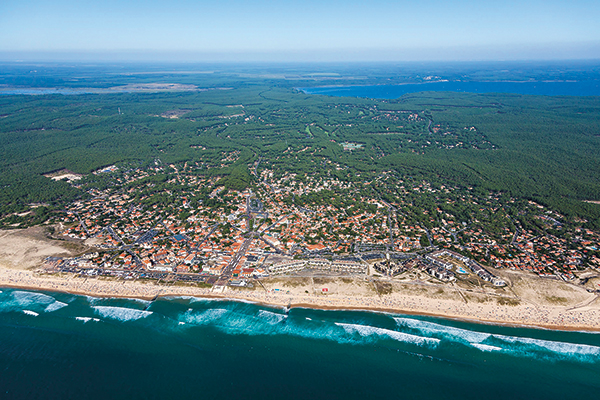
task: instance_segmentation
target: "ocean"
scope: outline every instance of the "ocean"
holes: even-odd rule
[[[305,93],[342,97],[340,96],[385,99],[394,99],[410,93],[432,91],[464,92],[473,93],[508,93],[528,95],[567,96],[600,96],[600,81],[529,82],[483,82],[473,81],[471,82],[434,82],[414,84],[392,85],[346,86],[334,86],[297,88]]]
[[[596,398],[600,390],[600,335],[595,333],[566,332],[488,325],[418,316],[360,311],[315,310],[294,307],[287,315],[283,309],[242,302],[181,297],[161,298],[154,302],[131,299],[98,298],[68,294],[1,288],[0,297],[0,399],[391,399],[537,399]]]

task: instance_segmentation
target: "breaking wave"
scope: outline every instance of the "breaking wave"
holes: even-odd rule
[[[469,345],[482,351],[501,351],[528,356],[535,356],[540,354],[540,352],[544,352],[556,355],[569,356],[573,356],[582,359],[592,356],[600,356],[600,347],[589,345],[530,338],[515,336],[509,336],[491,333],[481,332],[458,328],[416,319],[401,317],[395,317],[394,319],[398,325],[404,327],[415,330],[426,336],[434,336],[446,341],[457,342]]]
[[[15,303],[20,306],[27,307],[31,305],[36,305],[38,304],[43,305],[47,305],[56,301],[53,297],[45,294],[32,292],[22,291],[15,291],[11,293]]]
[[[0,304],[0,310],[7,311],[22,311],[27,309],[38,314],[41,312],[51,312],[67,306],[67,304],[56,300],[54,297],[41,293],[17,290],[6,294]]]
[[[214,322],[218,320],[224,316],[229,310],[223,309],[210,309],[199,313],[195,312],[190,308],[186,313],[181,316],[182,322],[195,325],[206,325]]]
[[[527,347],[535,347],[547,350],[553,353],[557,353],[565,355],[596,356],[600,356],[600,347],[589,345],[553,341],[529,338],[509,336],[499,335],[495,335],[493,337],[512,344],[519,344],[530,345]]]
[[[195,310],[191,308],[177,316],[178,326],[189,328],[196,326],[210,326],[222,332],[235,335],[239,334],[250,335],[285,335],[303,338],[334,341],[339,343],[360,344],[372,343],[382,340],[393,340],[407,344],[422,346],[427,345],[436,346],[440,339],[423,337],[396,331],[364,325],[345,323],[323,320],[315,321],[307,317],[301,316],[297,318],[272,311],[263,309],[257,309],[253,306],[228,304],[223,307],[204,310]]]
[[[408,318],[398,317],[393,318],[399,326],[403,326],[420,331],[421,332],[428,335],[441,335],[441,337],[446,338],[451,337],[460,341],[471,343],[481,343],[490,337],[492,334],[467,330],[443,325],[426,321]]]
[[[264,310],[260,310],[258,314],[258,316],[262,318],[268,323],[272,325],[277,324],[283,321],[283,320],[288,316]]]
[[[103,317],[121,321],[129,321],[136,320],[147,317],[152,314],[152,311],[146,311],[122,307],[108,306],[93,306],[96,313]]]
[[[60,309],[67,306],[68,304],[59,301],[55,301],[47,306],[44,311],[47,312],[52,312]]]
[[[401,342],[406,342],[418,345],[423,345],[427,344],[432,345],[436,345],[440,343],[440,339],[419,336],[387,329],[364,325],[340,323],[335,322],[335,325],[343,327],[346,332],[351,334],[353,333],[357,333],[361,336],[366,337],[375,335],[376,336],[385,336]]]
[[[29,320],[47,323],[47,318],[60,318],[72,312],[70,317],[82,323],[107,319],[124,322],[140,320],[155,314],[151,321],[160,329],[160,324],[167,322],[165,328],[174,332],[192,332],[199,327],[206,327],[231,335],[284,335],[293,337],[359,345],[377,344],[387,346],[417,346],[430,349],[429,353],[471,349],[467,354],[475,355],[479,352],[494,353],[501,357],[520,357],[550,360],[568,360],[597,363],[600,359],[600,347],[595,339],[588,344],[580,344],[578,334],[531,333],[536,337],[529,337],[529,331],[520,329],[486,327],[470,324],[457,327],[409,316],[300,309],[292,309],[288,315],[275,307],[269,308],[258,305],[220,299],[216,300],[183,296],[159,299],[152,304],[152,311],[141,308],[151,302],[127,299],[88,297],[83,302],[79,296],[71,298],[63,294],[52,295],[23,290],[4,290],[0,295],[0,312],[8,311],[34,317],[47,313],[44,318]],[[50,314],[63,309],[54,315]]]
[[[493,351],[501,351],[504,350],[500,347],[482,344],[480,343],[471,343],[472,346],[482,351],[490,352]]]
[[[85,323],[89,322],[90,321],[98,322],[101,320],[97,318],[85,317],[75,317],[76,320],[81,321]]]

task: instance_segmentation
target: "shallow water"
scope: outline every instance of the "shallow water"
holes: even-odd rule
[[[45,398],[225,398],[238,397],[248,399],[283,398],[297,399],[316,398],[426,398],[471,399],[529,398],[562,399],[596,395],[600,387],[600,335],[592,333],[550,331],[476,324],[424,317],[352,311],[330,311],[295,308],[286,315],[283,309],[238,302],[187,298],[162,298],[152,303],[136,300],[86,297],[60,293],[44,293],[4,288],[0,297],[0,397],[20,399]]]

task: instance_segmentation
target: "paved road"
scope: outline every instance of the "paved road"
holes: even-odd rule
[[[219,225],[219,223],[217,223],[213,225],[209,233],[193,248],[192,247],[192,251],[198,251],[199,247],[211,236],[218,227]]]
[[[295,214],[292,212],[282,217],[277,221],[266,228],[259,233],[259,235],[261,235],[267,232],[278,224],[286,218],[290,217],[291,216]]]
[[[241,259],[244,255],[252,242],[254,238],[254,234],[246,239],[238,251],[228,265],[222,272],[221,277],[231,277],[233,271],[238,265]]]

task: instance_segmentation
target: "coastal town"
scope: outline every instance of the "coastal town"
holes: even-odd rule
[[[476,198],[467,190],[398,178],[392,173],[384,174],[375,181],[345,181],[331,177],[301,177],[288,172],[278,172],[260,161],[248,166],[257,184],[242,190],[228,189],[219,178],[201,175],[203,165],[165,165],[157,159],[151,166],[111,165],[95,172],[85,179],[71,174],[66,178],[73,185],[87,191],[88,196],[55,214],[53,238],[84,244],[88,250],[76,257],[48,257],[42,267],[48,272],[67,272],[89,277],[108,276],[128,280],[151,280],[186,283],[221,291],[229,287],[250,287],[260,284],[260,278],[280,276],[346,276],[428,281],[438,284],[501,288],[508,284],[494,272],[500,269],[529,271],[543,277],[575,283],[585,280],[586,273],[600,269],[598,254],[599,235],[575,226],[569,241],[560,231],[565,230],[560,216],[531,201],[519,205],[519,214],[538,222],[537,228],[524,225],[506,211],[508,205],[516,205],[514,199],[501,199],[501,194]],[[460,221],[451,205],[461,203],[476,209],[475,218]],[[390,188],[401,194],[396,202],[383,199]],[[445,202],[430,206],[426,200],[432,196]],[[234,162],[237,154],[227,154],[221,162]],[[538,228],[549,227],[544,233]]]

